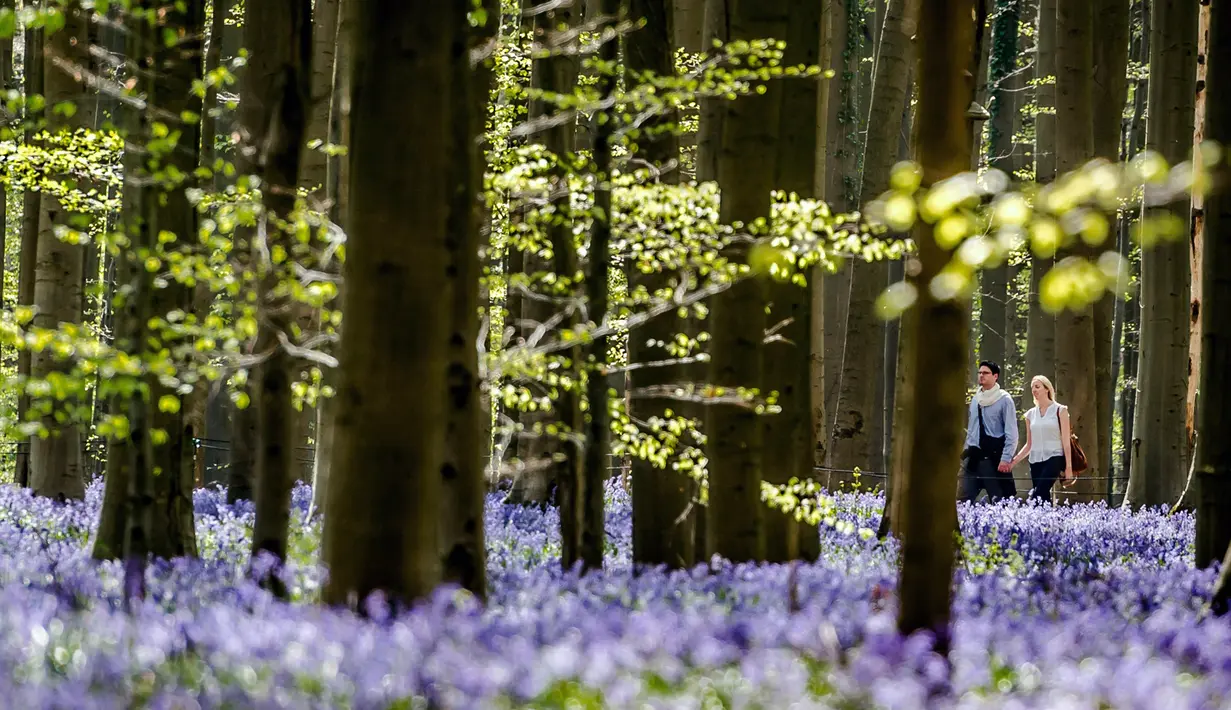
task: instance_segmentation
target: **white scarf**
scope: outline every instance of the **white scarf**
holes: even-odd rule
[[[996,403],[1003,398],[1009,396],[1007,392],[1001,389],[998,384],[994,384],[991,388],[978,390],[975,397],[980,407],[986,407]]]

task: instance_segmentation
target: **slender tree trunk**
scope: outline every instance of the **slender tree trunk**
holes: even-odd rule
[[[769,325],[780,338],[765,344],[763,381],[766,391],[777,391],[781,413],[764,418],[764,480],[780,486],[795,478],[802,481],[812,478],[811,403],[809,332],[812,320],[812,281],[803,288],[789,281],[770,280],[766,284],[770,308]],[[777,146],[775,187],[805,199],[815,197],[823,185],[817,183],[816,158],[823,145],[818,143],[820,79],[783,82]],[[819,64],[821,8],[820,2],[792,4],[784,63],[791,66]],[[794,516],[772,508],[765,511],[766,560],[778,562],[801,558],[801,539],[820,534],[796,521]]]
[[[1017,93],[1012,90],[1010,77],[1015,71],[1018,52],[1018,37],[1021,0],[996,0],[992,24],[987,80],[988,86],[990,120],[987,158],[989,167],[1012,176],[1014,151],[1013,131],[1017,109]],[[979,327],[979,359],[992,361],[1004,366],[1007,358],[1006,339],[1009,323],[1006,305],[1009,301],[1009,269],[1006,254],[1003,262],[983,271],[981,275],[981,290],[982,306]],[[1007,386],[1008,370],[1003,368],[1002,386]]]
[[[38,225],[41,199],[41,193],[33,190],[26,190],[23,194],[22,216],[20,243],[17,304],[29,306],[33,305],[39,235]],[[23,66],[24,96],[29,97],[42,94],[44,89],[43,48],[43,29],[33,28],[24,31],[25,46]],[[31,439],[25,438],[18,441],[15,459],[15,482],[21,486],[29,486],[29,454]],[[29,377],[31,372],[32,354],[29,349],[23,348],[17,352],[17,377]],[[23,391],[18,395],[17,414],[20,421],[25,421],[30,399]],[[27,108],[25,116],[27,121],[33,122],[43,117]],[[27,129],[25,137],[28,142],[33,131]]]
[[[453,50],[466,46],[466,5],[415,0],[375,0],[355,5],[350,209],[344,316],[347,325],[340,352],[341,372],[334,450],[335,479],[329,490],[324,531],[324,561],[331,573],[323,597],[330,604],[352,603],[379,589],[397,602],[425,597],[441,581],[439,534],[440,468],[445,458],[449,312],[438,305],[452,298],[447,225],[451,195],[444,180],[421,181],[417,174],[446,175],[452,157],[451,94],[468,88],[455,82]],[[406,331],[388,328],[382,313],[417,313],[414,338],[403,337]],[[407,172],[406,165],[419,166],[420,173]],[[405,140],[388,141],[393,134],[406,136]],[[404,52],[401,46],[414,46],[417,52]]]
[[[1035,118],[1035,178],[1040,183],[1052,182],[1056,175],[1056,39],[1056,0],[1040,0],[1038,5],[1037,40],[1034,56],[1035,70],[1037,114]],[[1041,374],[1056,382],[1056,317],[1042,308],[1039,301],[1040,283],[1054,263],[1053,255],[1032,252],[1030,258],[1031,266],[1025,365],[1027,379]],[[1033,406],[1028,387],[1022,396],[1022,408]]]
[[[700,183],[719,180],[719,164],[723,143],[723,122],[725,115],[725,100],[721,98],[713,98],[700,101],[699,129],[697,138],[696,169],[696,180]],[[703,19],[703,46],[706,51],[710,51],[716,41],[724,42],[729,41],[728,4],[727,0],[703,0],[704,6]]]
[[[763,422],[752,408],[727,404],[710,407],[708,425],[709,516],[724,523],[708,527],[712,552],[734,561],[759,561],[765,556],[764,508],[761,499],[763,455]],[[759,158],[774,150],[780,129],[781,84],[771,83],[764,94],[742,97],[724,104],[722,152],[718,164],[718,178],[722,193],[720,215],[725,223],[752,221],[769,215],[774,176],[773,164]],[[712,302],[710,368],[711,383],[723,388],[762,386],[765,323],[765,286],[757,277],[745,279],[715,297]],[[789,4],[782,0],[733,0],[727,4],[730,41],[784,36],[789,22]],[[727,256],[736,264],[747,263],[747,248],[727,247]]]
[[[300,185],[316,194],[319,198],[326,195],[327,170],[328,158],[320,147],[330,142],[330,116],[334,86],[334,66],[338,40],[339,10],[342,0],[315,0],[312,17],[312,71],[310,79],[310,100],[306,139],[300,173]]]
[[[1056,171],[1062,175],[1079,168],[1094,156],[1093,131],[1093,48],[1094,14],[1092,4],[1058,2],[1056,6]],[[1098,446],[1098,402],[1095,374],[1095,337],[1093,308],[1087,307],[1077,311],[1066,310],[1056,318],[1056,384],[1059,400],[1070,408],[1072,432],[1078,436],[1089,461],[1089,467],[1074,488],[1077,500],[1089,501],[1095,498],[1099,489],[1097,478],[1103,475]],[[1073,253],[1091,258],[1096,252],[1090,248],[1076,247]]]
[[[74,215],[63,207],[59,198],[45,191],[41,198],[38,244],[34,283],[35,326],[53,329],[65,324],[81,324],[83,314],[82,287],[85,247],[61,239],[56,233],[56,227],[82,228],[73,221]],[[43,422],[50,436],[34,438],[31,443],[29,485],[36,495],[60,499],[84,497],[84,478],[82,468],[82,436],[78,423],[57,423],[54,417],[45,417]],[[46,38],[51,55],[82,66],[88,63],[88,18],[79,4],[70,2],[64,9],[65,26]],[[48,105],[79,101],[82,89],[74,76],[54,62],[44,62],[44,94]],[[48,116],[49,131],[69,131],[94,125],[90,105],[87,101],[77,104],[77,112],[68,118],[53,111]],[[50,349],[32,355],[31,376],[39,380],[68,368],[68,363],[57,360]]]
[[[689,476],[669,466],[660,469],[647,459],[634,456],[631,463],[633,494],[633,561],[639,565],[665,565],[672,568],[688,567],[695,563],[695,517],[692,513],[693,481]],[[653,72],[660,75],[674,71],[672,37],[680,37],[671,25],[685,13],[695,24],[694,31],[700,31],[700,23],[695,21],[696,9],[703,9],[703,3],[678,3],[673,19],[671,3],[660,0],[634,0],[631,19],[645,18],[647,25],[626,37],[626,85],[633,86],[638,72]],[[670,358],[668,354],[650,343],[671,341],[688,327],[686,320],[664,315],[649,321],[629,335],[629,362],[641,363]],[[686,375],[684,366],[647,367],[631,373],[631,388],[646,388],[669,384]],[[644,160],[656,166],[679,160],[679,142],[667,136],[650,142],[642,148]],[[648,421],[650,417],[663,416],[665,409],[677,410],[674,401],[633,396],[629,412],[636,421]],[[632,275],[634,282],[642,284],[651,295],[673,287],[685,274],[659,271],[646,274],[636,270]],[[678,171],[663,175],[663,181],[677,181]]]
[[[279,0],[275,2],[245,4],[244,27],[282,27],[285,33],[261,33],[261,41],[253,43],[243,79],[239,121],[255,154],[246,155],[246,172],[262,177],[264,240],[269,250],[284,249],[291,253],[293,236],[278,225],[280,220],[292,220],[309,108],[309,82],[311,67],[311,3],[307,0]],[[253,554],[268,553],[281,562],[286,558],[289,529],[291,488],[297,476],[296,443],[296,415],[291,388],[294,360],[279,339],[292,337],[293,303],[276,288],[287,275],[282,265],[274,264],[253,244],[252,261],[258,276],[257,285],[259,326],[256,348],[265,358],[256,371],[255,518],[253,536]],[[284,592],[275,575],[264,580],[278,593]]]
[[[1114,162],[1119,159],[1123,120],[1127,97],[1127,63],[1129,39],[1129,18],[1131,7],[1129,0],[1095,0],[1095,15],[1097,19],[1094,36],[1094,156]],[[1112,369],[1112,337],[1115,297],[1109,292],[1093,306],[1095,341],[1098,440],[1089,442],[1098,446],[1100,462],[1105,462],[1103,476],[1111,477],[1110,461],[1115,385]],[[1107,493],[1106,481],[1099,481],[1100,492]]]
[[[1130,476],[1125,504],[1133,506],[1170,505],[1180,499],[1186,479],[1189,455],[1185,431],[1189,327],[1190,277],[1188,244],[1181,242],[1164,242],[1141,250],[1141,355]],[[1159,152],[1172,166],[1190,157],[1193,136],[1198,4],[1176,0],[1156,0],[1152,7],[1149,99],[1146,147]],[[1190,209],[1184,204],[1144,209],[1144,216],[1170,214],[1187,224]]]
[[[882,440],[874,423],[881,418],[876,405],[877,386],[884,368],[876,354],[884,353],[884,330],[875,309],[876,299],[886,286],[887,272],[884,264],[856,262],[852,270],[842,373],[835,412],[834,439],[831,454],[832,466],[839,469],[869,468]],[[859,195],[866,202],[876,198],[889,187],[889,174],[898,157],[901,117],[908,93],[909,65],[912,61],[910,39],[917,29],[918,4],[913,0],[892,0],[887,4],[872,86],[866,144],[862,160],[863,174]]]
[[[486,489],[482,453],[483,417],[490,418],[490,411],[481,409],[479,364],[476,343],[479,333],[480,232],[477,228],[482,212],[478,197],[484,162],[478,143],[485,125],[486,109],[494,76],[491,61],[484,61],[471,73],[470,52],[485,45],[495,37],[499,14],[499,0],[487,0],[484,7],[487,13],[486,22],[468,32],[468,50],[452,56],[452,141],[451,201],[447,229],[453,279],[453,306],[448,362],[446,447],[441,479],[441,567],[444,580],[462,586],[481,598],[486,596],[486,563],[483,522]]]
[[[1191,455],[1196,459],[1196,417],[1203,338],[1201,328],[1203,249],[1205,235],[1204,198],[1198,193],[1191,196],[1191,218],[1189,240],[1189,251],[1191,282],[1190,287],[1188,380],[1186,398],[1186,443]],[[1207,0],[1200,5],[1195,105],[1195,122],[1193,142],[1194,170],[1203,170],[1203,157],[1200,148],[1206,137],[1206,93],[1210,4]],[[1196,468],[1190,466],[1183,494],[1172,510],[1194,508],[1196,503]]]
[[[919,269],[913,278],[918,297],[902,337],[915,372],[928,374],[916,379],[907,418],[915,424],[931,422],[924,436],[913,436],[907,446],[909,466],[902,490],[902,563],[898,626],[903,634],[925,629],[936,635],[939,652],[947,654],[954,555],[954,532],[957,528],[954,494],[963,430],[968,362],[969,317],[962,302],[937,300],[928,285],[949,261],[949,252],[936,243],[929,224],[920,221],[914,233]],[[965,170],[970,163],[972,121],[964,118],[975,91],[973,70],[978,52],[975,0],[936,0],[921,15],[918,36],[919,105],[916,124],[918,153],[925,187]]]
[[[334,70],[334,79],[329,121],[331,141],[348,146],[350,142],[350,65],[352,52],[354,0],[339,0],[340,4]],[[310,505],[312,512],[323,509],[330,479],[337,401],[336,396],[317,400],[316,443],[313,456],[313,497]],[[327,164],[327,199],[331,205],[330,220],[344,228],[348,226],[344,216],[348,214],[349,193],[348,186],[349,155],[332,156]],[[334,389],[338,378],[337,368],[324,372],[323,383]],[[345,287],[344,283],[335,299],[335,309],[343,301]],[[329,265],[333,272],[340,273],[339,263],[335,260]],[[341,335],[340,325],[335,332]]]
[[[509,502],[542,504],[547,502],[552,483],[560,484],[579,475],[578,449],[574,443],[545,432],[550,419],[557,419],[565,432],[576,433],[581,429],[580,397],[578,392],[563,389],[553,405],[555,412],[522,412],[520,419],[525,435],[519,440],[518,455],[525,467],[517,476],[509,496]],[[535,15],[535,41],[545,49],[557,48],[550,56],[535,59],[532,68],[532,83],[542,91],[567,95],[575,90],[579,65],[575,58],[559,52],[556,44],[562,40],[560,28],[573,27],[577,24],[580,0]],[[525,253],[524,272],[528,275],[550,270],[560,275],[571,275],[577,272],[577,261],[571,229],[565,223],[553,224],[547,228],[548,241],[552,244],[553,260],[550,264],[534,254]],[[554,155],[563,157],[573,152],[577,132],[570,122],[544,129],[542,140],[544,147]],[[525,298],[521,306],[522,331],[527,334],[555,315],[549,302]],[[568,205],[567,177],[561,167],[554,176],[553,198],[558,208]],[[553,109],[545,100],[531,101],[529,114],[531,121],[548,115]],[[579,362],[580,350],[575,348],[568,354],[575,364]],[[560,326],[567,329],[575,324],[575,317],[569,316]],[[551,4],[550,0],[535,0],[535,7]],[[568,490],[560,490],[562,496],[572,495]]]
[[[586,376],[586,398],[589,414],[585,427],[585,446],[580,487],[580,546],[576,553],[583,571],[602,570],[605,532],[603,483],[606,479],[611,429],[606,364],[609,339],[606,335],[593,338],[586,349],[589,370]],[[594,131],[593,163],[596,180],[594,215],[589,247],[589,271],[586,284],[586,299],[590,322],[600,327],[606,320],[609,308],[612,195],[612,142],[614,138],[614,115],[599,116]],[[619,44],[615,36],[606,37],[598,52],[599,61],[608,68],[597,76],[598,100],[606,102],[614,96],[618,77],[614,70],[618,60]],[[601,0],[601,14],[615,26],[623,17],[619,0]],[[669,32],[662,32],[663,39],[669,36]],[[562,560],[568,566],[572,560]]]
[[[1231,244],[1226,237],[1231,225],[1231,196],[1221,189],[1204,197],[1205,230],[1209,238],[1203,241],[1201,292],[1202,354],[1198,405],[1196,463],[1199,503],[1197,511],[1195,561],[1198,567],[1207,566],[1211,560],[1224,559],[1214,603],[1220,612],[1224,612],[1231,565],[1223,556],[1231,547],[1231,505],[1231,438],[1225,436],[1227,412],[1231,412],[1231,390],[1224,385],[1231,374]],[[1206,86],[1225,86],[1231,77],[1231,5],[1212,1],[1209,5]],[[1210,92],[1206,100],[1205,139],[1224,145],[1231,144],[1231,102],[1225,92]],[[1224,159],[1212,167],[1217,185],[1231,184],[1231,173]]]

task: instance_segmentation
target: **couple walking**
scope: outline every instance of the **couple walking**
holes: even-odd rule
[[[1025,443],[1015,456],[1012,452],[1017,445],[1016,409],[1012,397],[998,385],[1000,369],[996,362],[982,361],[978,368],[978,389],[970,404],[963,458],[965,462],[961,500],[973,502],[981,490],[986,490],[991,501],[1016,496],[1012,468],[1023,459],[1029,459],[1032,484],[1030,498],[1050,500],[1052,488],[1058,479],[1073,480],[1069,414],[1067,407],[1056,402],[1054,387],[1044,375],[1035,376],[1030,383],[1035,406],[1025,413],[1027,438]]]

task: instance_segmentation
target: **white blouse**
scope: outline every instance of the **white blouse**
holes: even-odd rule
[[[1064,406],[1052,401],[1047,407],[1045,412],[1041,416],[1037,405],[1026,412],[1025,416],[1027,425],[1030,429],[1031,441],[1031,449],[1028,456],[1029,463],[1038,463],[1056,456],[1064,456],[1064,451],[1062,446],[1061,429],[1059,413]]]

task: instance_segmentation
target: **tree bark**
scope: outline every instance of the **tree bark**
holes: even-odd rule
[[[265,248],[292,253],[294,237],[280,223],[292,220],[310,102],[311,40],[311,3],[307,0],[279,0],[275,2],[245,4],[244,27],[284,27],[284,33],[261,33],[261,42],[253,42],[243,77],[239,122],[247,138],[241,172],[261,177]],[[294,305],[277,287],[287,277],[284,266],[270,262],[253,243],[252,262],[257,274],[257,312],[259,320],[256,351],[266,357],[256,370],[255,516],[252,554],[268,553],[280,561],[285,560],[289,533],[291,488],[297,477],[296,442],[297,417],[291,387],[295,362],[279,338],[293,338]],[[270,575],[264,581],[278,593],[284,592],[276,576]]]
[[[470,53],[495,38],[499,15],[499,1],[485,0],[486,22],[468,32],[466,52],[454,52],[452,66],[451,124],[453,145],[450,177],[451,201],[447,225],[453,292],[447,387],[447,426],[445,455],[441,473],[441,565],[444,581],[458,584],[483,599],[486,595],[486,562],[483,521],[486,488],[482,447],[483,417],[490,418],[490,410],[482,410],[480,393],[481,381],[476,343],[479,333],[480,232],[477,228],[482,211],[478,193],[485,162],[478,143],[485,124],[486,110],[494,76],[490,59],[471,71]]]
[[[665,565],[670,568],[689,567],[695,562],[695,517],[692,513],[694,483],[690,477],[670,466],[659,468],[645,458],[634,456],[631,463],[633,495],[633,560],[636,565]],[[691,29],[698,33],[701,24],[695,21],[696,10],[704,7],[702,3],[677,3],[673,19],[671,3],[661,0],[634,0],[631,19],[645,18],[646,26],[626,37],[626,85],[635,86],[637,73],[650,72],[660,75],[674,71],[672,37],[680,37],[671,25],[687,13],[696,26]],[[641,363],[670,358],[656,343],[673,341],[677,333],[685,332],[687,320],[665,314],[647,322],[629,335],[629,362]],[[669,384],[686,376],[686,368],[679,366],[647,367],[631,373],[631,388],[645,388]],[[662,416],[668,408],[675,414],[677,408],[672,400],[633,397],[629,412],[635,421],[644,422],[655,416]],[[671,289],[687,274],[658,271],[647,273],[637,271],[632,274],[633,283],[643,285],[651,296],[665,289]],[[645,145],[644,159],[652,164],[663,165],[679,160],[679,143],[668,136]],[[663,181],[678,181],[678,171],[663,175]],[[699,36],[693,42],[700,45]]]
[[[927,223],[920,221],[915,230],[919,269],[913,279],[918,291],[914,317],[905,320],[903,338],[914,372],[928,374],[916,379],[908,417],[915,424],[931,422],[925,436],[912,436],[907,446],[909,466],[902,490],[902,563],[898,628],[905,635],[924,628],[936,634],[938,651],[947,654],[954,559],[954,531],[958,528],[954,495],[963,430],[968,362],[969,316],[960,301],[937,301],[928,285],[949,261],[949,252],[939,247]],[[926,187],[967,169],[971,157],[972,121],[964,118],[975,91],[973,71],[978,51],[975,0],[937,0],[921,13],[918,37],[919,106],[916,123],[918,154]]]
[[[1010,77],[1015,72],[1018,53],[1019,4],[1021,0],[996,0],[992,26],[987,78],[990,114],[987,159],[989,167],[1003,172],[1011,177],[1013,172],[1013,132],[1017,110],[1017,94],[1012,90]],[[1006,335],[1009,325],[1006,305],[1009,300],[1009,270],[1006,253],[1003,261],[983,271],[981,275],[981,315],[979,325],[979,359],[992,361],[1002,366],[1002,386],[1008,387]]]
[[[328,158],[322,147],[330,142],[330,117],[334,86],[334,67],[338,41],[339,12],[342,0],[315,0],[312,15],[312,70],[310,80],[309,111],[304,150],[299,178],[301,186],[311,191],[319,199],[327,196],[327,176]],[[315,148],[311,144],[317,141],[321,144]]]
[[[20,243],[17,304],[33,306],[39,234],[40,192],[27,189],[23,194],[22,216]],[[24,31],[24,81],[23,92],[26,97],[42,94],[44,89],[43,47],[43,29],[33,28]],[[22,487],[29,485],[29,454],[31,438],[23,438],[18,440],[15,458],[15,482]],[[17,376],[28,378],[31,372],[32,354],[29,349],[23,348],[18,351],[17,362]],[[19,421],[25,421],[30,399],[22,390],[17,397],[17,415]],[[32,122],[42,118],[26,108],[25,120]],[[26,130],[24,139],[28,141],[34,131]]]
[[[877,385],[883,371],[884,327],[876,312],[876,299],[887,285],[887,271],[883,263],[853,261],[851,279],[842,375],[835,416],[833,448],[831,454],[832,466],[839,469],[870,468],[875,450],[881,446],[879,427],[873,424],[881,417],[876,405]],[[916,0],[891,0],[886,7],[872,85],[866,142],[862,161],[863,173],[859,194],[862,201],[871,201],[888,189],[890,172],[898,157],[901,120],[909,89],[909,65],[913,59],[910,38],[916,33],[919,9]]]
[[[1214,184],[1221,187],[1204,196],[1205,232],[1208,236],[1202,245],[1201,312],[1202,352],[1197,419],[1196,466],[1199,504],[1197,509],[1195,562],[1198,567],[1206,567],[1213,560],[1224,559],[1215,597],[1216,605],[1224,605],[1231,565],[1223,557],[1231,545],[1231,441],[1224,433],[1227,429],[1226,413],[1231,412],[1231,391],[1225,384],[1231,375],[1231,245],[1226,236],[1231,226],[1231,196],[1226,193],[1225,186],[1231,183],[1231,173],[1225,159],[1210,167],[1214,172]],[[1231,7],[1223,2],[1210,2],[1208,12],[1208,43],[1206,67],[1206,86],[1224,86],[1231,78]],[[1231,102],[1224,92],[1211,92],[1206,99],[1205,138],[1221,145],[1231,145]]]
[[[1048,183],[1055,179],[1056,173],[1056,31],[1056,0],[1040,0],[1038,8],[1036,48],[1034,52],[1037,113],[1035,117],[1035,180],[1040,183]],[[1027,380],[1039,374],[1056,383],[1056,317],[1042,308],[1039,301],[1040,288],[1043,278],[1054,264],[1054,255],[1036,253],[1032,251],[1030,257],[1031,266],[1025,363]],[[1028,408],[1034,405],[1028,388],[1022,394],[1021,407]]]
[[[39,213],[37,259],[35,270],[33,303],[37,311],[33,323],[37,327],[55,329],[61,325],[81,323],[83,314],[83,282],[85,247],[62,240],[56,233],[56,228],[69,226],[84,231],[55,195],[43,191]],[[83,499],[85,486],[82,468],[82,438],[79,423],[57,423],[54,417],[44,417],[43,423],[49,432],[47,437],[36,437],[31,441],[29,484],[35,495],[58,499]],[[47,49],[50,54],[72,64],[88,64],[88,17],[79,4],[74,2],[64,7],[65,26],[47,37]],[[45,98],[48,106],[77,101],[82,93],[75,77],[52,61],[45,61],[43,69]],[[80,102],[72,118],[53,111],[48,114],[48,131],[71,131],[77,128],[93,128],[90,102]],[[54,373],[68,370],[68,363],[57,360],[49,349],[32,355],[31,376],[38,381]]]
[[[558,486],[564,477],[572,481],[579,473],[579,453],[575,444],[546,432],[551,418],[556,418],[566,432],[575,433],[581,430],[580,394],[561,387],[553,412],[521,412],[520,419],[525,434],[519,439],[518,455],[525,468],[515,478],[508,502],[527,504],[543,504],[547,502],[553,481]],[[570,226],[561,222],[549,225],[547,237],[552,246],[553,260],[549,263],[535,254],[524,254],[524,271],[528,275],[550,270],[561,276],[571,276],[577,272],[576,251]],[[551,55],[533,60],[532,84],[545,92],[567,95],[573,92],[577,83],[578,65],[576,58],[559,52],[558,48]],[[561,41],[561,28],[576,27],[580,7],[565,5],[534,15],[536,43],[549,50]],[[577,130],[567,122],[544,130],[541,144],[554,155],[563,157],[574,151]],[[526,334],[555,315],[549,303],[534,299],[524,299],[521,305],[522,331]],[[560,167],[553,176],[552,196],[559,210],[568,204],[567,180],[564,169]],[[529,116],[532,121],[550,114],[553,106],[542,100],[534,100],[529,107]],[[575,365],[579,363],[580,351],[575,347],[568,354]],[[575,317],[570,316],[560,324],[563,329],[575,325]],[[551,5],[551,0],[535,0],[535,6]]]
[[[1095,15],[1097,19],[1094,36],[1094,156],[1113,162],[1119,160],[1124,112],[1127,100],[1127,63],[1129,40],[1129,17],[1131,6],[1129,0],[1095,0]],[[1103,474],[1108,477],[1112,476],[1110,463],[1114,400],[1116,387],[1112,370],[1112,336],[1115,305],[1115,296],[1109,292],[1094,305],[1095,353],[1096,363],[1097,421],[1099,460],[1105,462]],[[1103,493],[1111,490],[1102,480]]]
[[[768,280],[765,285],[770,307],[769,326],[786,323],[775,331],[780,338],[765,344],[763,378],[765,391],[777,391],[780,414],[764,417],[764,480],[780,486],[795,478],[803,482],[813,477],[813,450],[811,436],[811,400],[809,331],[811,327],[814,279],[805,288],[789,281]],[[782,82],[774,187],[803,198],[815,198],[823,187],[817,180],[816,158],[823,144],[819,143],[819,88],[824,79],[799,79]],[[814,66],[820,63],[821,2],[792,4],[784,63],[789,66]],[[766,560],[780,562],[806,557],[800,547],[804,538],[820,534],[793,516],[773,508],[765,511]]]
[[[1092,4],[1060,2],[1056,6],[1056,168],[1061,175],[1077,169],[1094,157],[1093,130],[1093,49],[1094,13]],[[1089,469],[1080,476],[1073,490],[1075,500],[1089,502],[1099,495],[1098,478],[1104,474],[1098,446],[1098,402],[1095,373],[1095,337],[1093,308],[1087,307],[1080,310],[1064,310],[1056,319],[1056,384],[1058,399],[1070,408],[1072,432],[1078,436],[1089,461]],[[1078,246],[1071,253],[1092,258],[1098,252],[1087,247]]]
[[[1170,505],[1180,499],[1187,476],[1189,454],[1185,431],[1187,384],[1190,289],[1189,250],[1186,241],[1164,242],[1142,249],[1140,342],[1141,354],[1131,465],[1126,502],[1130,506]],[[1176,0],[1157,0],[1152,4],[1150,70],[1146,147],[1159,152],[1172,166],[1190,158],[1193,136],[1198,4]],[[1188,203],[1156,209],[1144,208],[1145,215],[1169,213],[1188,224]]]
[[[751,407],[718,404],[709,408],[708,428],[709,517],[724,524],[709,526],[710,551],[736,562],[761,560],[765,555],[764,505],[761,500],[763,453],[763,421]],[[764,94],[746,96],[724,104],[722,151],[718,164],[718,179],[722,192],[720,214],[724,223],[750,223],[757,218],[769,218],[774,176],[773,164],[759,157],[775,150],[780,128],[782,86],[772,81]],[[711,308],[710,381],[721,388],[762,386],[766,290],[759,277],[747,278],[714,297]],[[731,41],[785,36],[789,21],[789,4],[782,0],[733,0],[727,3],[727,18]],[[733,264],[747,264],[747,248],[731,246],[725,252]]]
[[[451,196],[444,180],[421,181],[417,174],[446,175],[452,154],[451,95],[455,91],[453,53],[466,47],[465,5],[417,0],[376,0],[355,5],[351,159],[348,255],[344,268],[348,285],[343,307],[346,329],[340,352],[341,377],[334,447],[335,478],[329,490],[324,529],[324,561],[331,573],[323,595],[328,604],[353,603],[378,590],[399,602],[425,597],[441,580],[439,536],[440,470],[444,457],[450,313],[438,305],[452,299],[447,224]],[[416,313],[417,321],[413,335],[405,329],[388,328],[382,313]],[[406,136],[405,140],[388,141],[393,134]],[[406,165],[417,165],[420,172],[407,172]],[[418,403],[408,411],[406,401]]]
[[[697,138],[697,150],[695,164],[696,178],[697,182],[707,182],[719,180],[719,164],[723,143],[723,121],[725,114],[725,98],[709,98],[700,101],[699,128]],[[703,45],[705,51],[711,51],[716,41],[725,42],[729,41],[728,2],[724,0],[704,0]]]

